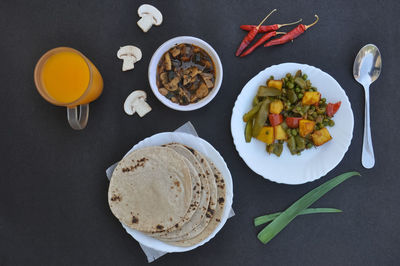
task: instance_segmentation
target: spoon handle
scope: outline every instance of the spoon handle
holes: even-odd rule
[[[370,117],[369,96],[369,85],[364,85],[365,93],[365,110],[364,131],[363,141],[362,158],[362,164],[365,168],[369,169],[373,167],[375,163],[374,153],[373,148],[371,135],[370,122]]]

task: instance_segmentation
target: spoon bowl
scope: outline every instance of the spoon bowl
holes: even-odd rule
[[[353,69],[353,75],[357,82],[363,85],[365,92],[365,108],[364,131],[363,143],[362,158],[362,165],[366,168],[371,168],[374,166],[375,162],[371,134],[370,125],[369,90],[370,84],[374,82],[379,76],[381,72],[382,66],[382,62],[381,55],[379,50],[374,44],[368,44],[361,48],[356,57],[354,62]]]

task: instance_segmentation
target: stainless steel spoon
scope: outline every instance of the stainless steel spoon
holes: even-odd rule
[[[363,140],[362,159],[362,165],[366,168],[371,168],[374,166],[375,162],[373,147],[372,142],[370,126],[370,119],[369,96],[369,88],[370,84],[374,82],[379,76],[381,71],[382,66],[382,62],[381,55],[379,49],[375,45],[371,44],[367,44],[359,51],[355,59],[353,67],[353,75],[356,80],[361,84],[362,84],[365,90],[365,109],[364,132]]]

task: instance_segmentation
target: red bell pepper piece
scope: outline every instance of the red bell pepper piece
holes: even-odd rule
[[[275,126],[281,124],[283,121],[283,116],[280,114],[269,114],[269,119],[271,126]]]
[[[333,117],[340,107],[341,105],[341,101],[334,103],[329,103],[327,104],[326,113],[329,117]]]
[[[304,118],[300,117],[287,117],[286,120],[286,125],[287,123],[288,127],[293,128],[298,128],[299,126],[299,121]]]

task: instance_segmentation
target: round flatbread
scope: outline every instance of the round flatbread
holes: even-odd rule
[[[207,227],[194,237],[193,238],[173,241],[168,241],[168,243],[173,245],[185,247],[195,245],[199,243],[208,237],[215,229],[221,221],[224,211],[225,204],[226,198],[226,187],[224,179],[221,173],[213,163],[209,160],[209,165],[211,166],[215,180],[217,184],[218,197],[216,210],[211,220],[208,224]]]
[[[154,232],[147,235],[149,235],[153,237],[157,237],[178,231],[179,230],[189,222],[192,218],[192,217],[197,211],[199,207],[202,189],[201,188],[200,179],[196,170],[190,162],[184,156],[183,158],[190,171],[191,178],[192,182],[192,199],[189,208],[187,212],[181,221],[180,221],[173,227],[161,232]]]
[[[172,149],[165,147],[149,147],[133,151],[121,160],[113,172],[108,193],[108,200],[112,213],[123,223],[129,227],[144,232],[160,232],[173,227],[181,221],[187,213],[192,199],[192,183],[189,169],[184,160],[184,158]]]
[[[181,144],[175,143],[171,143],[165,146],[173,149],[181,155],[185,157],[193,165],[197,172],[201,182],[197,185],[201,188],[200,199],[200,203],[198,208],[189,221],[180,228],[171,232],[165,234],[161,234],[156,237],[161,240],[177,240],[182,239],[188,235],[195,228],[205,219],[210,200],[210,196],[208,180],[199,161],[196,158],[191,151]]]

